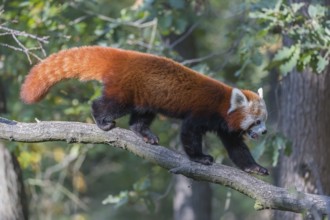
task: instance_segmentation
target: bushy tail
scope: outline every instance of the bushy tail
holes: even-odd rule
[[[110,63],[113,52],[114,49],[101,47],[81,47],[62,51],[52,55],[47,58],[32,68],[21,88],[20,96],[23,101],[28,104],[40,101],[47,93],[52,86],[62,80],[72,78],[77,78],[81,80],[95,80],[102,81],[104,74],[108,73],[111,67]]]

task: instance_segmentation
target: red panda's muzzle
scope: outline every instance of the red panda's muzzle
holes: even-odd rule
[[[258,137],[267,133],[267,128],[266,130],[265,123],[263,122],[261,122],[256,125],[251,127],[246,131],[248,132],[246,132],[249,137],[249,138],[254,139],[258,139]]]
[[[247,134],[251,139],[258,139],[259,135],[251,130],[249,130],[248,129]]]

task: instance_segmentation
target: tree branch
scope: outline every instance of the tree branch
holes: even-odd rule
[[[310,211],[325,215],[330,213],[330,197],[299,192],[293,192],[286,189],[271,185],[248,174],[238,169],[218,164],[207,166],[190,161],[186,156],[182,154],[161,146],[156,146],[147,144],[139,137],[129,130],[118,128],[113,129],[107,132],[102,131],[95,125],[76,122],[52,122],[22,123],[9,120],[0,117],[0,139],[21,142],[36,142],[59,141],[65,141],[68,143],[81,143],[108,144],[112,146],[126,150],[142,158],[158,165],[176,174],[181,174],[199,181],[206,181],[226,186],[238,191],[256,200],[255,209],[259,210],[266,209],[275,209],[296,212],[303,212]]]
[[[27,57],[29,61],[30,64],[32,64],[32,61],[30,56],[32,56],[39,60],[39,61],[42,60],[37,54],[32,51],[39,50],[43,53],[44,57],[46,55],[42,44],[47,44],[48,42],[47,38],[48,39],[50,37],[46,36],[41,37],[31,34],[27,33],[23,31],[20,31],[6,27],[2,25],[0,25],[0,37],[2,36],[11,35],[11,36],[17,44],[19,46],[16,46],[4,43],[0,43],[0,47],[1,46],[7,47],[16,51],[20,51],[24,53]],[[38,46],[30,48],[27,48],[18,38],[18,37],[22,37],[29,38],[35,40],[38,45]],[[0,15],[1,13],[3,11],[0,11]]]

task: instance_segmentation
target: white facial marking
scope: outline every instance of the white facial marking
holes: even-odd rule
[[[262,122],[258,125],[253,126],[251,129],[252,131],[260,135],[261,133],[262,135],[262,133],[266,128],[265,122],[264,121],[260,121]]]
[[[230,107],[227,113],[229,113],[228,114],[241,107],[244,107],[248,105],[248,101],[246,97],[242,92],[242,91],[236,88],[233,88],[230,101]]]
[[[252,139],[255,139],[266,132],[266,126],[265,122],[267,118],[267,111],[266,106],[263,99],[259,99],[259,100],[250,101],[248,105],[249,106],[244,107],[243,111],[245,111],[246,115],[244,119],[242,120],[241,125],[241,129],[247,132],[246,134]]]
[[[252,116],[253,115],[247,115],[241,123],[241,129],[246,130],[252,125],[250,124],[253,124],[255,120]]]

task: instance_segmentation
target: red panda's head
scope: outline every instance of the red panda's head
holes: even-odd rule
[[[257,90],[259,94],[252,92],[248,90],[240,90],[235,87],[232,91],[230,101],[230,106],[228,112],[227,112],[229,128],[232,130],[243,131],[252,139],[257,139],[261,135],[267,133],[265,122],[267,118],[267,111],[265,103],[263,99],[262,89]]]

